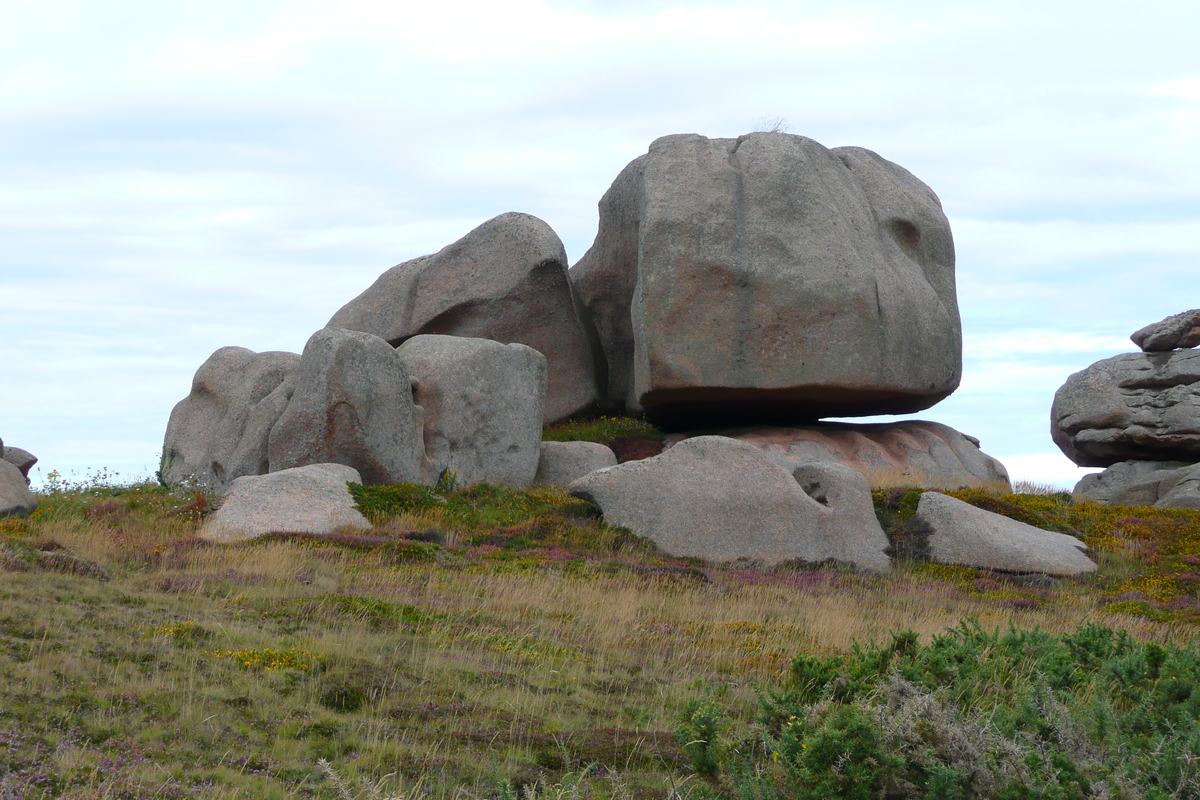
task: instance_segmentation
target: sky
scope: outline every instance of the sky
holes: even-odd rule
[[[598,200],[620,170],[659,136],[681,132],[728,138],[776,124],[829,146],[864,146],[911,170],[938,193],[955,234],[965,367],[959,392],[916,417],[944,422],[976,437],[1020,479],[1069,487],[1083,473],[1061,455],[1048,436],[1052,394],[1075,370],[1134,347],[1126,337],[1139,327],[1200,304],[1200,61],[1195,44],[1200,4],[1180,1],[1114,2],[655,2],[624,0],[472,2],[120,2],[0,0],[0,438],[41,458],[33,476],[152,475],[172,406],[186,395],[195,369],[219,346],[296,351],[336,310],[397,262],[440,249],[498,213],[521,210],[544,219],[559,233],[574,264],[595,237]]]

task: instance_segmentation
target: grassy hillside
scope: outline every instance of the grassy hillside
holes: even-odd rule
[[[1200,513],[1075,505],[1066,497],[956,493],[973,504],[1084,537],[1099,552],[1100,572],[1080,581],[1028,581],[962,568],[905,563],[887,577],[861,576],[827,564],[767,569],[668,558],[629,532],[603,525],[588,506],[556,490],[473,489],[435,492],[415,487],[355,490],[376,528],[367,536],[310,537],[280,534],[237,546],[209,546],[193,535],[208,500],[151,486],[65,485],[59,482],[30,521],[0,520],[0,797],[323,797],[1197,797],[1194,686],[1200,577]],[[917,493],[895,490],[875,493],[879,515],[901,544]]]

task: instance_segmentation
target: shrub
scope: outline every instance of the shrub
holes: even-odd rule
[[[1127,796],[1128,786],[1141,787],[1133,796],[1200,798],[1200,648],[1140,643],[1127,633],[1092,624],[1058,636],[1039,631],[984,632],[977,624],[965,624],[922,645],[911,631],[895,634],[889,643],[855,647],[849,658],[800,655],[793,661],[789,688],[763,697],[760,721],[771,763],[737,773],[744,784],[753,772],[755,785],[740,787],[745,796],[762,794],[764,775],[771,793],[798,798],[990,798]]]

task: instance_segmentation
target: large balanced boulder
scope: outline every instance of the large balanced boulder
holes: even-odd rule
[[[790,427],[754,426],[713,430],[706,433],[730,437],[759,447],[772,461],[790,470],[804,462],[819,461],[842,463],[864,474],[876,485],[901,485],[943,489],[982,487],[1004,490],[1010,488],[1008,473],[1002,463],[980,450],[979,441],[941,423],[917,420],[907,420],[893,423],[865,424],[823,422],[807,426]],[[670,434],[665,439],[668,448],[699,433]]]
[[[268,435],[289,400],[292,386],[291,380],[301,360],[295,353],[277,352],[257,353],[242,347],[224,347],[213,353],[195,373],[189,395],[174,407],[167,426],[160,469],[162,481],[170,485],[191,481],[221,494],[238,477],[268,472]]]
[[[661,455],[595,471],[569,484],[570,493],[597,505],[609,524],[627,527],[671,555],[696,557],[719,562],[744,558],[770,565],[789,560],[816,562],[831,560],[853,564],[864,570],[888,571],[887,540],[873,512],[869,486],[862,474],[842,465],[826,463],[803,464],[793,472],[771,462],[758,447],[721,436],[702,436],[683,441]]]
[[[333,315],[328,326],[370,332],[397,346],[418,334],[444,334],[526,344],[542,353],[548,361],[548,387],[544,413],[546,422],[554,422],[595,404],[597,397],[592,351],[568,280],[566,254],[561,240],[545,222],[528,214],[506,213],[480,225],[461,239],[434,254],[405,262],[385,272],[373,285]]]
[[[612,405],[644,410],[662,424],[679,428],[694,424],[799,423],[824,417],[914,412],[935,404],[957,388],[961,374],[961,328],[955,293],[954,250],[949,224],[933,191],[906,170],[863,148],[845,147],[829,150],[809,138],[780,133],[756,133],[730,140],[683,134],[661,138],[622,171],[600,202],[599,230],[593,247],[570,272],[577,291],[589,313],[607,364],[606,397]]]
[[[36,510],[38,503],[36,498],[30,490],[25,477],[17,466],[0,458],[0,518],[7,517],[27,517]]]
[[[1074,493],[1077,498],[1108,505],[1141,506],[1156,506],[1162,508],[1200,508],[1200,465],[1171,461],[1147,461],[1131,460],[1116,463],[1102,472],[1085,476],[1075,485]]]
[[[531,484],[537,472],[547,378],[547,361],[539,352],[523,344],[503,344],[485,339],[423,334],[408,340],[396,351],[412,381],[415,402],[423,409],[424,458],[421,469],[423,482],[434,484],[444,475],[453,476],[460,487],[487,481],[522,488]]]
[[[1131,340],[1145,352],[1163,352],[1181,348],[1193,348],[1200,344],[1200,309],[1193,309],[1169,317],[1156,323],[1143,327],[1131,335]]]
[[[976,507],[955,498],[935,492],[927,492],[921,495],[913,521],[925,528],[928,535],[928,557],[938,563],[975,567],[1013,573],[1039,573],[1062,576],[1076,575],[1096,571],[1096,564],[1084,554],[1088,547],[1080,540],[1068,535],[1044,530]]]
[[[1081,466],[1106,467],[1125,460],[1200,461],[1200,351],[1189,349],[1166,352],[1129,353],[1102,360],[1072,375],[1056,393],[1051,411],[1053,440],[1072,461]]]
[[[600,443],[584,441],[570,441],[566,442],[547,441],[540,443],[540,453],[536,475],[533,483],[538,486],[547,485],[565,486],[582,477],[599,469],[617,465],[617,458],[612,449]]]
[[[312,464],[307,466],[287,469],[265,475],[240,477],[234,481],[220,508],[206,522],[198,536],[211,541],[226,542],[241,541],[272,532],[327,534],[346,529],[359,531],[369,529],[372,525],[357,509],[346,485],[351,482],[360,483],[361,478],[356,470],[341,464]]]
[[[270,472],[319,463],[339,463],[355,468],[367,484],[419,482],[421,458],[421,412],[414,404],[411,383],[406,365],[391,345],[373,334],[327,328],[316,332],[307,342],[294,377],[294,391],[283,413],[270,431],[268,450]]]

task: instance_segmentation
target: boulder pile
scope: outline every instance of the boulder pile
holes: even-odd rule
[[[1200,508],[1200,390],[1200,351],[1194,349],[1200,342],[1200,310],[1190,310],[1141,329],[1130,336],[1143,352],[1122,354],[1098,362],[1071,376],[1055,395],[1052,411],[1052,439],[1076,465],[1107,468],[1101,473],[1085,476],[1075,488],[1076,493],[1094,501],[1118,505],[1154,505],[1160,507]]]
[[[780,133],[755,133],[730,140],[683,134],[659,139],[621,172],[600,202],[598,237],[579,263],[569,269],[561,240],[545,222],[526,214],[502,213],[438,252],[396,265],[345,306],[296,354],[222,348],[204,363],[168,422],[161,475],[167,483],[197,482],[228,498],[209,535],[225,539],[275,526],[316,530],[334,523],[362,526],[338,504],[346,481],[377,483],[565,485],[600,508],[607,520],[650,538],[670,554],[767,562],[834,560],[877,571],[889,569],[888,542],[872,510],[869,480],[933,488],[1009,485],[1003,465],[980,451],[978,441],[941,424],[916,421],[866,425],[820,422],[823,418],[908,413],[928,408],[954,391],[961,377],[961,329],[956,299],[953,236],[936,194],[908,171],[861,147],[826,148],[809,138]],[[661,455],[623,464],[602,444],[541,442],[542,425],[599,412],[642,413],[671,434]],[[325,510],[318,520],[256,514],[311,483]]]

